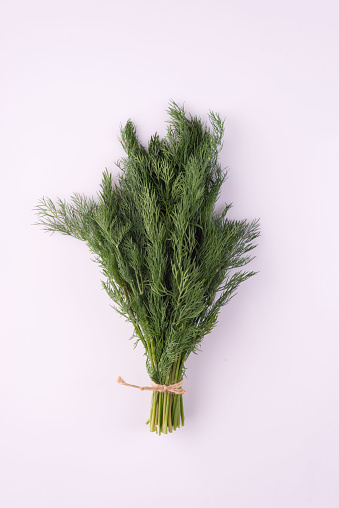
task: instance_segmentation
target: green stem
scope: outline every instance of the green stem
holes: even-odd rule
[[[168,420],[169,403],[170,393],[165,392],[164,394],[164,398],[163,417],[163,424],[162,429],[163,433],[167,434]],[[165,383],[167,386],[169,383],[170,375],[168,372]]]
[[[154,432],[156,431],[156,414],[158,405],[157,402],[158,396],[158,392],[153,392],[153,398],[152,396],[153,401],[152,408],[153,409],[151,423],[151,431]]]
[[[159,392],[158,412],[158,433],[160,436],[161,432],[162,426],[162,422],[163,414],[162,416],[163,398],[164,393]]]

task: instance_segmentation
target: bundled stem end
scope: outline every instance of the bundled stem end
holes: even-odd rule
[[[179,395],[166,392],[164,393],[154,391],[152,396],[150,416],[149,420],[146,423],[150,425],[150,432],[156,432],[159,436],[162,433],[166,434],[171,432],[184,425],[184,414],[182,394]]]
[[[183,393],[172,393],[168,391],[164,392],[158,391],[153,391],[151,403],[150,419],[145,423],[149,423],[151,432],[156,432],[158,435],[170,433],[180,427],[184,425]],[[168,375],[167,380],[172,385],[182,380],[180,369],[180,362],[176,362],[173,366]]]

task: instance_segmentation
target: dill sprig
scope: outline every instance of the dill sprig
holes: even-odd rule
[[[46,231],[59,232],[85,241],[101,268],[104,279],[101,284],[113,302],[116,310],[133,324],[135,345],[141,342],[145,350],[147,372],[156,384],[177,383],[185,373],[185,362],[191,353],[197,353],[202,340],[215,327],[221,307],[228,303],[241,283],[256,273],[241,269],[253,259],[249,253],[255,246],[254,240],[259,236],[259,221],[233,220],[226,217],[231,205],[226,205],[220,214],[215,214],[214,207],[228,172],[217,162],[224,133],[224,122],[217,113],[209,112],[210,127],[197,117],[187,116],[184,108],[171,101],[168,110],[169,117],[166,137],[162,140],[155,132],[145,149],[139,141],[134,124],[129,119],[121,131],[121,143],[127,156],[117,162],[120,172],[116,184],[107,169],[103,173],[101,185],[96,199],[75,193],[69,202],[58,199],[55,204],[50,198],[42,198],[36,208],[38,222]],[[184,423],[182,395],[153,392],[149,422],[151,431],[163,432],[172,431]]]

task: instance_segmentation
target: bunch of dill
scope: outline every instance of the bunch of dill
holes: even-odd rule
[[[203,338],[216,324],[220,308],[232,298],[240,283],[256,273],[239,269],[253,259],[248,254],[255,246],[254,241],[259,235],[259,221],[231,220],[226,217],[231,205],[226,205],[221,213],[215,214],[214,207],[227,173],[218,162],[224,131],[224,122],[217,113],[209,112],[210,128],[197,117],[187,116],[184,108],[171,101],[168,109],[169,117],[166,137],[160,140],[157,134],[151,136],[147,149],[139,142],[134,125],[130,119],[121,130],[121,143],[127,155],[116,164],[121,171],[116,184],[107,170],[103,173],[101,187],[97,200],[75,193],[69,202],[58,199],[55,204],[50,198],[42,198],[36,208],[38,223],[47,231],[63,233],[85,241],[102,269],[104,288],[114,303],[114,308],[134,325],[133,337],[145,347],[147,373],[155,383],[168,385],[180,381],[185,372],[185,362],[191,353],[196,353]],[[183,395],[154,391],[152,395],[151,411],[149,420],[150,430],[167,433],[184,424]]]

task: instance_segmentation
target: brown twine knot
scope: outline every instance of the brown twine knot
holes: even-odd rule
[[[137,388],[143,391],[143,390],[152,391],[156,391],[165,393],[166,392],[176,394],[184,394],[188,392],[186,390],[181,388],[181,387],[183,383],[183,377],[179,382],[169,385],[161,385],[151,381],[152,386],[151,387],[147,386],[140,386],[126,383],[120,376],[117,378],[117,382],[122,385],[128,386]]]

